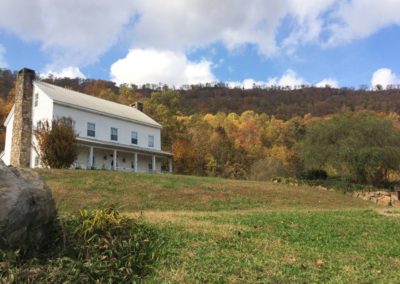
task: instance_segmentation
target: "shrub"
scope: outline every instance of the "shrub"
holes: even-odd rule
[[[288,176],[288,171],[282,161],[276,158],[272,157],[268,157],[266,158],[258,161],[253,164],[250,171],[251,173],[251,179],[256,180],[263,181],[267,181],[272,179],[270,178],[279,177],[284,177]]]
[[[309,170],[301,174],[300,178],[302,179],[313,180],[326,180],[328,176],[326,171],[324,170],[320,170],[320,169],[318,170]]]
[[[34,136],[37,142],[35,149],[40,158],[41,163],[46,167],[55,168],[69,168],[76,159],[77,157],[77,149],[75,144],[77,135],[74,129],[74,123],[72,119],[63,117],[54,120],[50,123],[46,121],[41,122],[41,126],[34,130]]]
[[[158,259],[163,243],[156,230],[147,224],[124,217],[111,208],[105,210],[81,211],[79,215],[58,220],[54,225],[54,234],[49,241],[49,246],[46,251],[38,252],[28,252],[0,250],[0,266],[4,266],[0,272],[0,283],[31,282],[59,283],[63,282],[74,283],[130,283],[138,281],[151,272],[151,265]]]
[[[307,129],[305,137],[303,141],[303,156],[306,169],[313,169],[318,168],[331,169],[337,174],[350,177],[350,181],[358,183],[367,183],[375,185],[381,185],[388,181],[389,171],[397,171],[400,167],[400,133],[394,126],[392,121],[378,117],[367,112],[352,114],[342,114],[334,116],[331,120],[323,121]]]

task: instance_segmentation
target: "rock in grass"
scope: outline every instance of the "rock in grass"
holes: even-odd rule
[[[27,169],[20,169],[8,167],[0,160],[0,244],[16,248],[34,246],[39,248],[46,238],[47,233],[50,228],[55,215],[55,205],[50,190],[34,171]]]

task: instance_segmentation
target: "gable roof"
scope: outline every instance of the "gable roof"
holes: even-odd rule
[[[62,105],[91,112],[100,113],[104,115],[121,119],[132,121],[141,124],[158,128],[162,128],[162,126],[154,120],[144,113],[136,109],[136,108],[120,104],[99,98],[75,91],[67,89],[47,83],[40,81],[34,81],[34,85],[40,89],[56,103]]]

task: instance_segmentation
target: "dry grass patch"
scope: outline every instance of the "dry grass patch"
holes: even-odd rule
[[[338,192],[325,191],[306,186],[291,186],[266,182],[243,181],[185,176],[150,174],[141,174],[106,171],[60,170],[40,170],[39,172],[52,189],[57,202],[63,200],[65,195],[68,195],[68,200],[74,200],[78,202],[67,202],[63,207],[63,211],[75,212],[80,209],[87,208],[95,208],[101,205],[114,205],[126,212],[143,211],[151,210],[174,211],[190,210],[195,211],[215,211],[248,210],[258,209],[265,210],[326,210],[361,209],[374,208],[374,205]]]

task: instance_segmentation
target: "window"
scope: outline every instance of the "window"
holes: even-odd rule
[[[118,141],[118,129],[113,127],[111,129],[111,140],[116,141]]]
[[[35,156],[34,161],[34,167],[38,167],[39,165],[39,157],[37,156]]]
[[[154,147],[154,136],[153,135],[149,135],[148,138],[148,147]]]
[[[92,123],[88,122],[87,125],[87,136],[91,137],[95,137],[95,123]]]
[[[42,129],[42,125],[43,127],[42,122],[43,121],[38,120],[40,121],[37,121],[37,128],[38,130]]]
[[[38,105],[39,94],[37,93],[35,93],[34,100],[34,106],[37,107]]]
[[[132,131],[131,134],[131,142],[132,144],[136,144],[137,146],[138,142],[138,133],[136,131]]]

